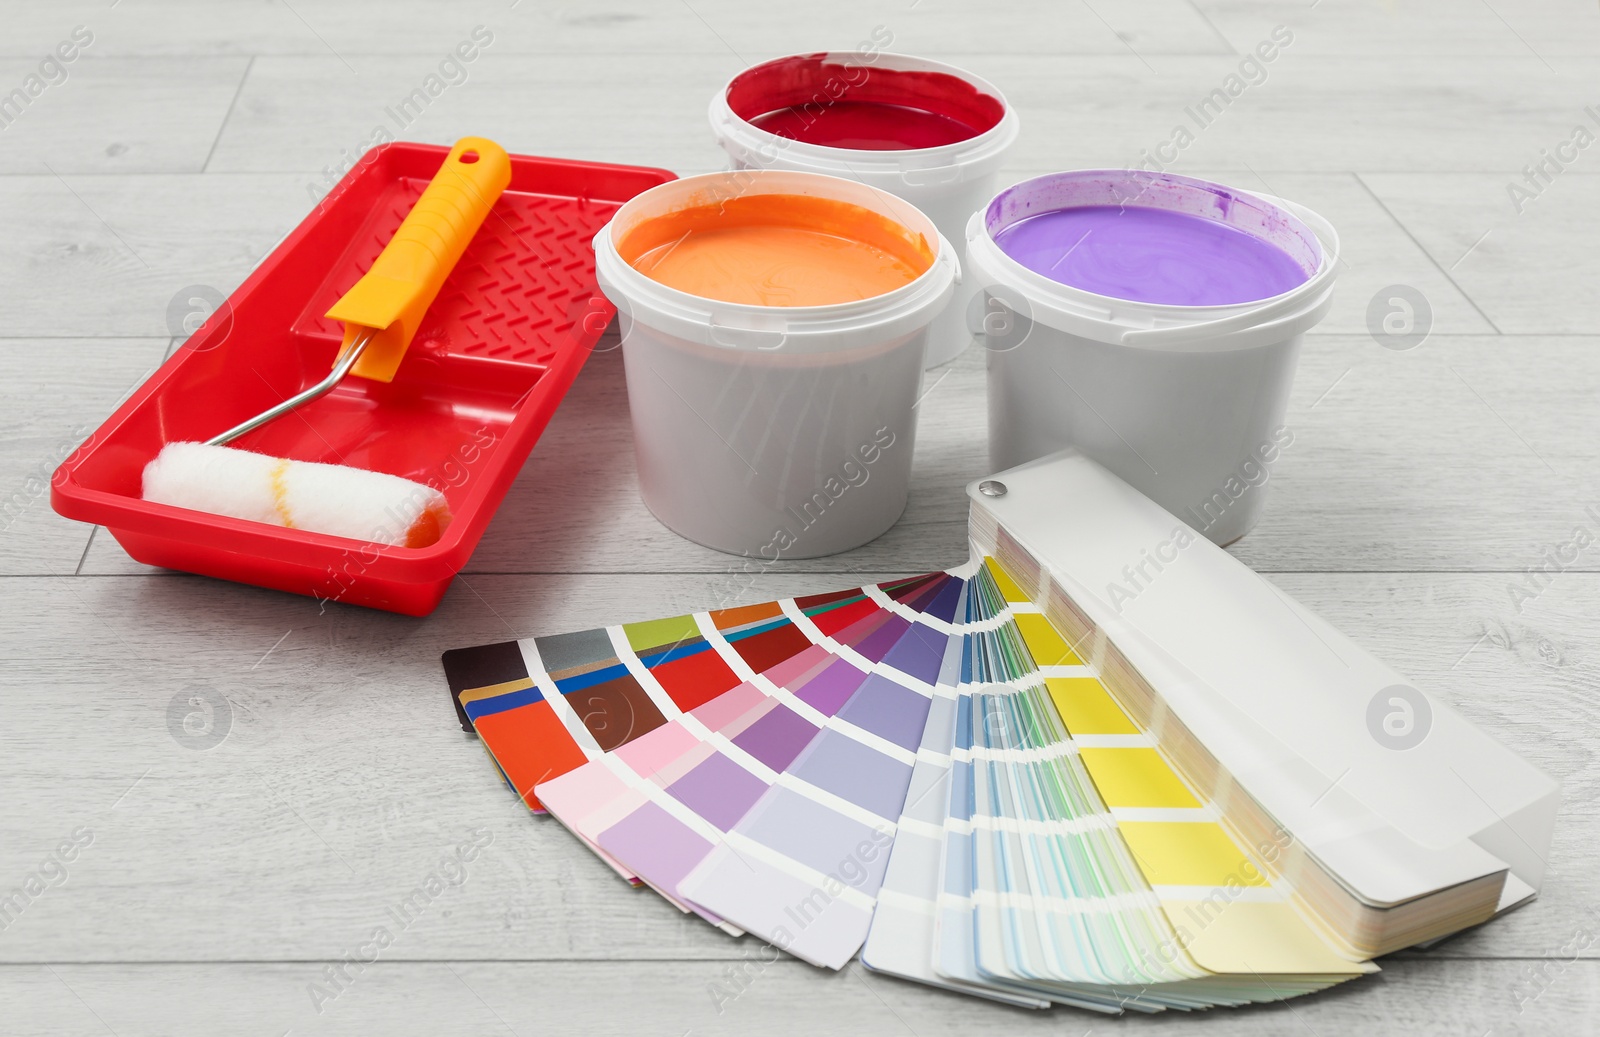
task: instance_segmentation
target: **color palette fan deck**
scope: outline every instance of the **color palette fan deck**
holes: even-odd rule
[[[1064,608],[1059,584],[1008,531],[974,505],[973,561],[957,569],[830,593],[446,652],[443,660],[454,699],[513,789],[533,810],[550,812],[618,873],[735,936],[749,934],[814,965],[840,969],[858,954],[869,969],[1017,1005],[1148,1012],[1283,1000],[1377,971],[1369,959],[1384,930],[1383,904],[1352,908],[1322,888],[1342,877],[1284,826],[1262,822],[1250,787],[1226,783],[1203,748],[1184,741],[1183,718],[1141,700],[1135,669],[1085,612]],[[1501,863],[1490,901],[1516,886]]]

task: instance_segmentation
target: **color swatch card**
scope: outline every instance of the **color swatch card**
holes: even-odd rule
[[[921,937],[888,940],[916,966],[895,967],[869,952],[869,966],[1016,1003],[1063,1003],[1106,1011],[1206,1006],[1302,992],[1331,982],[1284,966],[1283,947],[1262,948],[1263,969],[1276,975],[1272,996],[1217,977],[1188,955],[1125,830],[1099,789],[1134,809],[1203,810],[1096,682],[1071,647],[997,565],[987,560],[967,573],[934,574],[880,586],[449,653],[446,662],[457,697],[514,789],[565,824],[622,875],[639,878],[679,907],[735,934],[750,932],[814,964],[841,968],[867,941],[889,864],[917,879],[913,887],[890,886],[889,898],[900,909],[917,899]],[[1076,744],[1062,720],[1062,710],[1095,729]],[[1178,839],[1158,857],[1192,855],[1195,841]],[[879,912],[886,934],[895,931],[896,909]],[[1338,961],[1341,979],[1365,968]],[[919,766],[925,771],[916,797],[909,795]]]
[[[1192,1007],[1281,999],[1360,975],[1373,967],[1342,958],[1297,915],[1285,892],[1269,890],[1261,867],[1217,822],[1105,693],[1092,671],[992,561],[975,578],[971,598],[1002,619],[973,635],[956,719],[937,913],[935,971],[948,978],[1082,1004],[1086,1000],[1117,1008]],[[1070,733],[1062,717],[1071,716],[1078,730]]]
[[[883,870],[910,779],[935,679],[959,664],[960,640],[916,620],[898,617],[883,626],[896,634],[895,646],[874,664],[875,652],[845,664],[873,663],[836,714],[826,718],[806,748],[685,880],[681,888],[685,897],[708,906],[780,948],[816,964],[839,969],[855,955],[866,935]],[[847,629],[837,636],[839,651],[849,653],[853,632]],[[958,593],[960,582],[946,577],[940,584]]]
[[[968,665],[958,697],[937,914],[938,927],[933,956],[937,973],[965,984],[1026,991],[1055,1001],[1106,1010],[1205,1005],[1203,999],[1154,998],[1151,985],[1199,975],[1173,968],[1174,955],[1159,953],[1164,926],[1146,891],[1119,850],[1115,828],[1094,816],[1092,789],[1085,776],[1053,772],[1050,766],[1071,758],[1062,746],[1036,741],[1031,755],[1015,735],[1027,703],[1010,701],[1014,688],[996,682],[1006,674],[1019,679],[1032,669],[1025,641],[1000,601],[988,572],[980,572],[971,596],[983,617],[1001,620],[983,624],[969,639]],[[1031,639],[1037,649],[1053,645],[1065,657],[1065,646],[1043,629]]]
[[[826,894],[793,905],[807,933],[795,952],[823,943],[839,918],[857,935],[841,950],[817,951],[817,961],[844,963],[863,939],[875,888],[926,711],[927,689],[949,654],[950,635],[916,620],[952,615],[962,582],[944,573],[873,587],[599,630],[451,651],[444,659],[453,692],[509,782],[533,809],[548,809],[625,876],[637,876],[681,907],[732,929],[720,905],[732,888],[694,895],[679,886],[702,861],[708,876],[728,860],[755,861],[767,883],[818,878]],[[754,928],[778,941],[785,934],[781,915]],[[821,925],[811,917],[838,899]],[[730,913],[748,916],[751,905],[735,903]]]
[[[1095,782],[1177,796],[1181,782],[1115,763],[1088,769],[1096,751],[1125,747],[1155,753],[1098,687],[1072,649],[998,566],[988,560],[960,572],[932,574],[878,586],[445,653],[454,695],[509,783],[532,808],[552,813],[615,869],[734,935],[749,932],[813,964],[841,968],[881,926],[865,961],[874,968],[1018,1004],[1062,1003],[1103,1011],[1196,1007],[1258,999],[1220,983],[1188,957]],[[1117,729],[1086,750],[1067,735],[1061,708]],[[1278,975],[1281,997],[1325,985],[1263,965]],[[1364,970],[1342,961],[1345,977]]]
[[[1162,518],[1134,491],[1068,459],[1041,473],[1026,465],[998,504],[974,493],[973,561],[963,568],[847,590],[446,652],[443,661],[453,700],[511,787],[530,809],[551,814],[619,874],[733,936],[751,935],[812,964],[838,970],[859,953],[868,969],[1023,1007],[1065,1005],[1105,1013],[1228,1006],[1298,997],[1376,971],[1369,951],[1464,928],[1534,891],[1488,851],[1493,834],[1433,851],[1346,796],[1336,816],[1361,823],[1341,843],[1327,816],[1301,809],[1320,848],[1314,853],[1263,802],[1292,802],[1258,790],[1261,774],[1301,779],[1286,742],[1188,667],[1212,666],[1204,644],[1173,632],[1158,580],[1138,602],[1161,623],[1127,624],[1081,578],[1110,564],[1060,538],[1066,527],[1109,543]],[[1352,891],[1379,888],[1391,872],[1421,891],[1420,898],[1388,905]],[[1204,622],[1203,581],[1171,582],[1190,598],[1188,622]],[[1545,795],[1539,783],[1507,763],[1515,797]],[[1338,635],[1297,605],[1295,620],[1326,639]],[[1027,493],[1054,501],[1054,519],[1025,507]],[[1070,507],[1091,500],[1100,511],[1080,522]],[[1429,886],[1463,875],[1452,899]],[[1336,677],[1318,673],[1332,707]],[[1035,554],[1023,534],[1050,547]]]
[[[663,706],[675,714],[690,711],[742,684],[740,671],[759,672],[814,644],[774,602],[764,604],[580,632],[445,651],[442,660],[451,691],[461,713],[482,738],[512,786],[536,812],[543,809],[533,791],[536,785],[629,742],[666,722]],[[865,646],[866,652],[889,651],[909,623],[858,590],[793,599],[787,604],[825,637],[865,620],[854,636],[879,635]],[[874,593],[892,604],[943,575],[935,574],[873,588]],[[837,708],[845,694],[832,677],[812,692]],[[752,740],[783,725],[781,713],[751,736]],[[638,677],[645,670],[660,693],[654,697]]]
[[[1558,785],[1441,700],[1427,693],[1313,612],[1088,458],[1067,451],[997,475],[1008,492],[990,496],[968,486],[974,549],[999,559],[1021,589],[1082,654],[1121,711],[1151,737],[1151,745],[1220,821],[1267,862],[1293,893],[1296,905],[1347,958],[1369,958],[1462,930],[1533,898],[1542,879],[1560,799]],[[1131,844],[1182,850],[1170,841],[1196,831],[1158,822],[1125,825]],[[1155,878],[1156,886],[1182,884],[1181,874]]]

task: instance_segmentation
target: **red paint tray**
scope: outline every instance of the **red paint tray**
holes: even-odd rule
[[[639,192],[675,177],[665,170],[512,155],[512,179],[436,298],[392,384],[348,377],[335,391],[240,438],[232,446],[299,460],[335,463],[398,475],[443,489],[455,517],[439,542],[424,549],[391,547],[145,502],[140,497],[143,468],[167,441],[206,439],[324,378],[340,343],[340,326],[321,316],[376,257],[448,153],[446,147],[399,143],[385,146],[359,163],[193,336],[56,471],[52,485],[52,507],[65,517],[104,525],[132,557],[144,563],[413,615],[429,614],[469,558],[510,484],[615,311],[596,289],[591,238],[621,204]]]

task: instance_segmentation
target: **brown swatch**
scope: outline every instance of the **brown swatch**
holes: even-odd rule
[[[665,719],[644,690],[630,674],[571,692],[564,697],[603,751],[608,752],[664,724]]]

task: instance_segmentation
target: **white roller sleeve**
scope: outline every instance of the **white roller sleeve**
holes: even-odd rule
[[[422,547],[434,543],[451,518],[442,492],[402,477],[331,464],[291,461],[253,452],[193,442],[167,444],[143,472],[143,497],[147,500],[221,515],[396,546]]]

